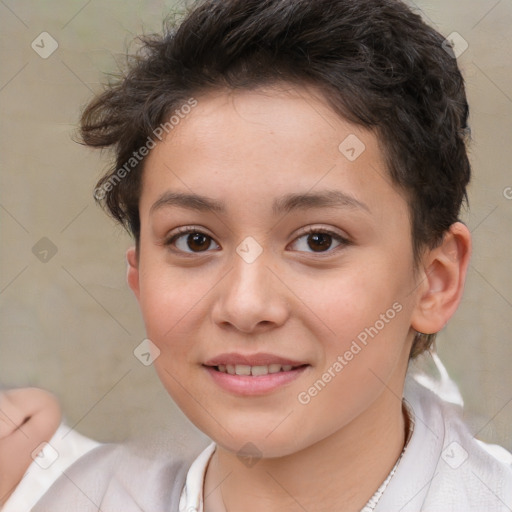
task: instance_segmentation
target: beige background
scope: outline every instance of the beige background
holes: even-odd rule
[[[4,0],[0,1],[0,36],[1,182],[0,186],[1,258],[0,290],[1,312],[0,383],[5,386],[37,385],[55,392],[61,401],[69,423],[82,433],[103,441],[119,440],[163,429],[185,444],[195,431],[163,391],[151,367],[144,367],[131,353],[145,336],[137,305],[125,282],[124,252],[131,240],[93,203],[92,189],[107,160],[73,142],[72,137],[81,106],[99,89],[103,74],[114,70],[133,35],[160,30],[163,15],[171,10],[173,2],[122,0],[44,1]],[[470,45],[458,59],[465,74],[471,107],[473,181],[470,190],[471,211],[464,217],[474,235],[474,253],[462,307],[439,337],[439,351],[448,369],[459,385],[467,405],[467,420],[478,437],[512,448],[512,380],[510,366],[512,358],[512,274],[510,270],[512,205],[512,177],[509,166],[512,159],[512,87],[510,51],[512,47],[512,3],[508,0],[417,0],[416,7],[445,35],[457,31]],[[30,46],[42,31],[50,33],[60,47],[44,60]],[[42,237],[50,239],[58,251],[46,263],[39,260],[31,250]]]

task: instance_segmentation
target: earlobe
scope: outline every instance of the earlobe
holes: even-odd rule
[[[464,224],[458,222],[453,224],[446,233],[440,246],[428,251],[424,258],[424,272],[420,278],[424,280],[424,285],[419,287],[420,295],[413,316],[411,325],[416,331],[427,334],[436,333],[442,329],[455,312],[461,300],[468,266],[471,253],[471,236],[469,230]]]
[[[128,248],[126,253],[127,269],[127,281],[129,286],[134,293],[138,300],[139,298],[140,289],[139,278],[139,270],[138,255],[137,250],[135,246]]]

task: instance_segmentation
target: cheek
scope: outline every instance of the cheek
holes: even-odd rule
[[[334,339],[345,339],[355,337],[360,332],[374,324],[395,302],[400,301],[402,285],[388,278],[392,274],[382,261],[380,264],[361,262],[357,265],[353,265],[345,270],[339,269],[331,274],[318,274],[318,278],[306,280],[295,280],[295,290],[304,303],[315,315],[310,315],[311,321],[324,325]]]
[[[323,341],[323,359],[296,396],[301,420],[300,425],[304,433],[309,432],[311,437],[308,442],[314,442],[347,424],[364,411],[383,393],[395,388],[396,381],[395,373],[405,359],[404,342],[409,331],[408,306],[396,299],[397,294],[375,289],[369,286],[366,291],[374,291],[369,296],[361,290],[350,294],[350,299],[340,295],[336,306],[330,310],[324,309],[324,319],[335,332]],[[396,388],[395,393],[399,394],[400,390]]]
[[[337,380],[363,387],[376,380],[378,376],[387,377],[403,355],[404,343],[409,331],[410,323],[410,301],[407,297],[410,286],[405,279],[397,279],[396,265],[391,264],[390,258],[383,258],[379,261],[363,262],[356,269],[354,265],[349,272],[338,272],[337,278],[326,279],[318,285],[318,292],[309,294],[304,302],[317,314],[308,316],[311,322],[308,328],[319,333],[319,328],[325,333],[323,355],[318,368],[319,373],[329,371],[337,375]],[[341,362],[337,359],[341,356]]]
[[[153,341],[161,348],[171,341],[179,347],[179,340],[184,338],[180,332],[190,328],[191,319],[196,316],[204,298],[207,294],[212,285],[207,276],[198,276],[197,271],[193,274],[185,269],[174,269],[163,263],[152,261],[148,260],[147,264],[141,269],[140,288],[140,305],[148,336]]]
[[[194,328],[197,324],[196,318],[203,305],[201,301],[206,292],[204,282],[191,281],[183,270],[170,271],[169,268],[154,266],[145,273],[141,283],[140,305],[145,325],[147,337],[157,346],[160,352],[153,365],[162,383],[169,394],[186,414],[193,417],[193,421],[197,421],[194,415],[197,412],[192,405],[196,403],[190,400],[190,393],[199,400],[201,390],[197,390],[190,378],[190,373],[195,363]]]

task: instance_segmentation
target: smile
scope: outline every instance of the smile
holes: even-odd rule
[[[282,372],[288,372],[298,367],[290,365],[283,365],[276,363],[275,364],[265,365],[258,365],[254,366],[238,364],[239,365],[219,365],[213,368],[222,373],[226,373],[231,375],[248,376],[260,376]]]
[[[300,361],[296,361],[270,354],[261,354],[243,355],[234,353],[220,355],[207,361],[202,365],[209,375],[213,382],[223,390],[239,396],[255,396],[269,394],[283,387],[301,376],[311,365]]]

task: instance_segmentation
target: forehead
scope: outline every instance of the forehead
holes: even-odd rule
[[[306,191],[335,190],[345,195],[346,203],[362,203],[377,209],[382,202],[402,199],[401,192],[391,182],[379,141],[373,133],[346,121],[333,111],[319,92],[310,88],[282,85],[251,90],[229,91],[215,91],[196,97],[197,104],[150,153],[145,162],[141,203],[149,210],[166,192],[225,198],[227,204],[217,200],[218,212],[232,200],[245,201],[247,207],[255,196],[265,199],[272,197],[267,206],[275,212],[280,205],[276,197],[294,194],[302,194]]]
[[[348,122],[333,111],[320,91],[313,87],[281,83],[249,90],[213,90],[196,98],[197,104],[189,114],[181,117],[179,124],[166,136],[167,142],[175,146],[188,143],[191,137],[209,145],[208,150],[212,153],[216,146],[221,151],[230,145],[237,153],[243,153],[261,160],[266,156],[279,157],[285,152],[292,162],[294,155],[304,156],[314,152],[316,158],[320,161],[332,160],[338,156],[340,143],[347,137],[343,135],[352,135],[352,141],[356,143],[356,155],[346,154],[355,159],[362,150],[361,139],[365,139],[370,151],[377,149],[372,147],[378,141],[371,132]],[[231,153],[222,152],[223,159],[228,160]],[[263,154],[259,152],[263,145],[267,148]]]

